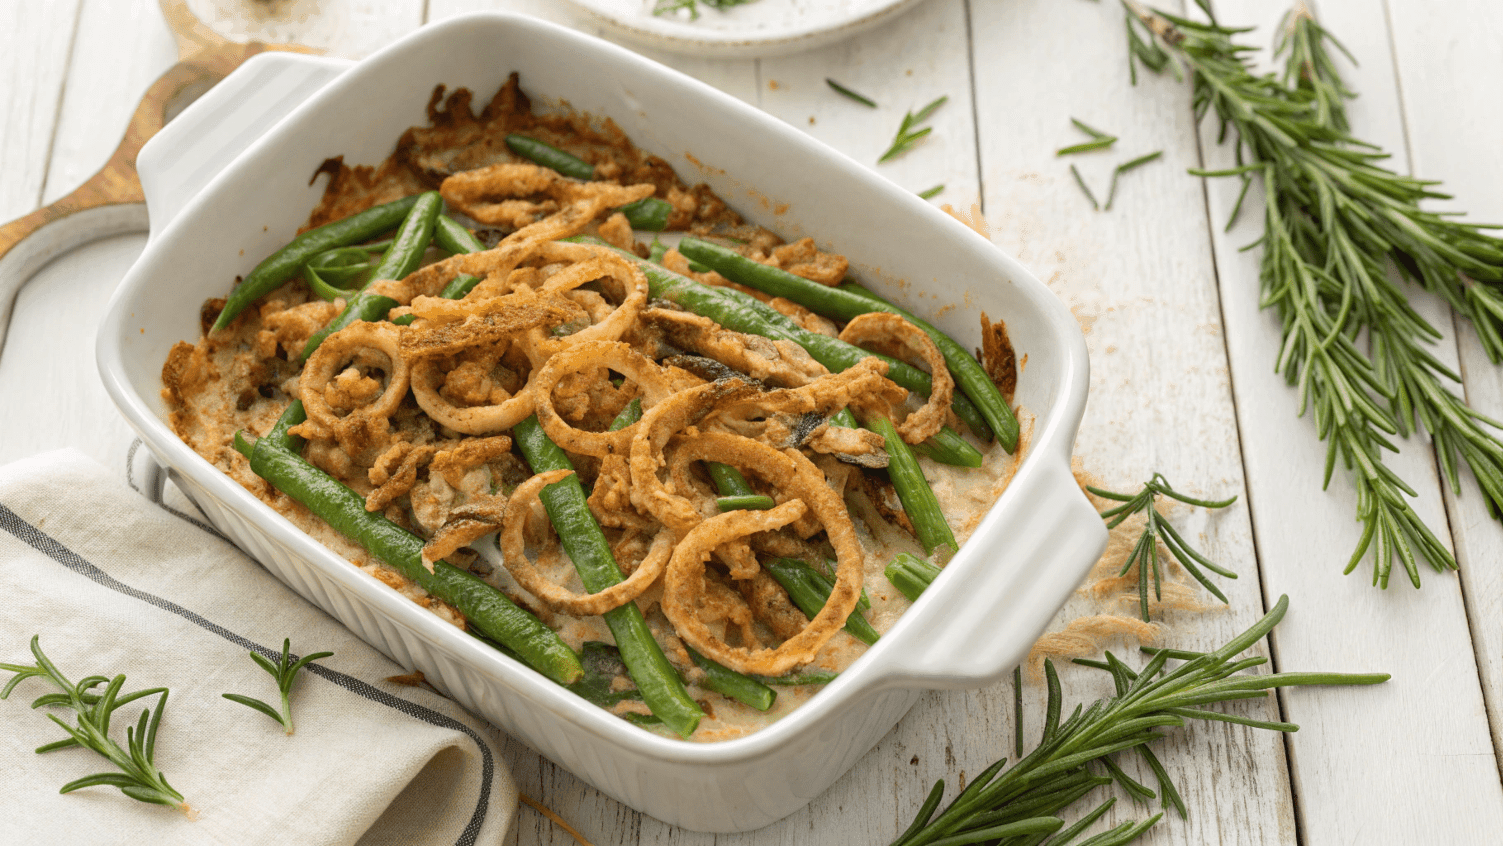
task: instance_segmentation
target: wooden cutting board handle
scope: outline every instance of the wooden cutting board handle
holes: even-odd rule
[[[254,54],[268,50],[315,51],[295,45],[272,45],[223,41],[198,51],[190,58],[174,65],[150,86],[132,116],[123,139],[104,166],[73,192],[45,207],[0,226],[0,354],[17,294],[24,283],[48,261],[79,245],[111,235],[145,230],[148,221],[135,161],[143,145],[175,115],[173,108],[190,102]]]

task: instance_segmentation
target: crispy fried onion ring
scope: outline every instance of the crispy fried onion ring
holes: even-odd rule
[[[751,439],[720,433],[704,433],[686,438],[680,448],[696,459],[721,461],[763,478],[789,499],[770,511],[730,511],[700,522],[676,546],[665,575],[662,609],[681,637],[707,657],[740,672],[777,676],[814,659],[824,644],[840,630],[858,602],[863,579],[864,556],[851,521],[840,499],[828,488],[819,470],[798,451],[781,452]],[[705,561],[718,546],[759,532],[780,529],[803,516],[810,511],[824,527],[837,555],[836,582],[827,603],[806,627],[774,649],[753,649],[731,646],[715,636],[701,618],[700,607],[705,591]]]
[[[581,182],[563,177],[552,169],[535,164],[513,163],[499,163],[451,175],[440,185],[440,192],[447,203],[477,221],[490,224],[510,224],[534,215],[548,213],[558,204],[565,204],[595,197],[607,197],[609,202],[600,209],[622,206],[651,195],[657,189],[651,185],[622,186],[603,182]],[[549,200],[532,200],[540,195],[546,196]]]
[[[407,297],[398,292],[386,294],[401,303],[409,302],[418,293],[435,294],[457,275],[470,274],[486,279],[471,295],[490,296],[495,294],[482,292],[492,278],[503,278],[543,244],[579,233],[603,211],[631,203],[652,195],[656,188],[650,184],[620,186],[607,183],[566,183],[561,195],[568,198],[568,204],[558,212],[521,228],[506,237],[493,249],[478,253],[458,254],[418,270],[402,281]]]
[[[635,433],[630,446],[630,499],[634,508],[666,525],[681,538],[703,519],[692,501],[679,493],[671,481],[666,484],[658,475],[659,468],[665,464],[664,451],[673,435],[694,423],[714,409],[718,400],[756,397],[761,391],[738,379],[726,379],[682,390],[644,411],[643,417],[634,427]]]
[[[898,424],[897,431],[906,443],[917,444],[938,433],[947,421],[953,396],[954,382],[941,353],[931,338],[922,330],[899,315],[882,312],[875,312],[856,316],[851,320],[840,334],[838,339],[854,345],[876,342],[895,342],[912,355],[922,359],[928,365],[932,378],[932,391],[926,403]]]
[[[521,586],[552,609],[577,616],[599,615],[633,600],[647,590],[663,572],[673,548],[674,535],[668,530],[659,531],[643,561],[627,579],[601,592],[590,594],[575,594],[546,579],[525,555],[525,540],[528,518],[532,512],[531,500],[537,499],[543,488],[572,474],[571,470],[557,470],[535,475],[517,487],[508,503],[499,540],[504,565]]]
[[[388,323],[374,323],[359,321],[327,337],[308,360],[299,378],[299,394],[310,420],[329,433],[335,433],[350,422],[366,422],[388,418],[396,411],[405,397],[409,386],[410,367],[400,348],[398,327]],[[350,362],[367,367],[384,369],[387,374],[387,385],[373,401],[363,404],[344,416],[337,415],[330,403],[330,394],[351,395],[342,385],[347,379],[359,378],[356,371],[345,369]]]
[[[418,404],[434,421],[455,431],[473,435],[487,435],[506,431],[532,414],[534,407],[534,396],[530,387],[525,387],[498,404],[475,406],[460,406],[452,403],[439,392],[443,382],[437,359],[425,358],[415,362],[411,372],[411,388]]]
[[[537,256],[547,261],[565,261],[573,263],[548,277],[542,285],[543,292],[560,296],[593,281],[609,279],[620,285],[624,293],[623,302],[604,319],[570,335],[558,338],[550,337],[539,329],[532,332],[532,343],[545,355],[552,355],[570,345],[597,340],[612,341],[620,339],[636,321],[648,299],[648,282],[642,270],[610,249],[591,245],[553,242],[540,246]]]
[[[622,342],[598,340],[574,344],[553,355],[533,377],[530,388],[539,422],[552,440],[566,451],[603,458],[611,454],[627,455],[631,440],[641,425],[641,420],[614,432],[591,432],[573,427],[557,413],[552,393],[566,376],[587,370],[608,368],[624,375],[638,386],[645,408],[657,404],[673,392],[673,387],[655,363]]]

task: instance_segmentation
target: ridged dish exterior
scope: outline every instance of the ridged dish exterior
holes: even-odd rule
[[[194,105],[151,142],[139,161],[153,220],[151,241],[114,296],[96,348],[105,388],[159,461],[220,529],[274,574],[400,664],[420,670],[435,686],[599,789],[636,809],[688,829],[723,832],[752,830],[794,812],[840,777],[900,719],[924,688],[983,687],[1009,673],[1102,550],[1106,532],[1069,473],[1069,454],[1085,401],[1087,366],[1083,338],[1071,314],[1027,270],[958,223],[835,151],[734,99],[618,47],[529,18],[481,13],[428,27],[363,61],[302,102],[317,85],[342,70],[339,63],[288,56],[257,57]],[[581,112],[611,116],[638,145],[666,158],[689,182],[703,181],[752,220],[787,235],[808,234],[851,257],[854,276],[922,314],[969,346],[977,346],[976,310],[1005,321],[1024,367],[1016,394],[1029,432],[1027,454],[1012,483],[927,595],[838,680],[786,718],[745,738],[713,744],[691,744],[651,734],[590,705],[456,629],[350,566],[188,449],[167,427],[160,392],[160,367],[172,343],[198,334],[198,306],[291,237],[321,191],[306,179],[326,156],[344,154],[348,163],[375,164],[407,126],[420,122],[433,83],[469,86],[481,102],[516,68],[538,107],[562,100]]]

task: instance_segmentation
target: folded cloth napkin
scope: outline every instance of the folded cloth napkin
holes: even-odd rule
[[[0,706],[0,843],[311,844],[500,844],[505,838],[517,811],[517,791],[497,748],[505,740],[495,729],[429,689],[388,681],[406,672],[291,591],[228,542],[134,493],[105,468],[77,452],[63,450],[0,467],[0,579],[6,608],[0,614],[0,663],[33,665],[28,643],[38,634],[43,652],[72,683],[90,675],[127,675],[123,692],[160,686],[171,690],[156,740],[155,763],[195,812],[196,819],[165,806],[136,802],[111,786],[93,786],[60,796],[59,787],[85,775],[117,770],[94,751],[74,748],[37,755],[34,748],[65,736],[44,711],[75,725],[72,711],[60,708],[29,709],[32,699],[57,689],[44,679],[25,679]],[[266,715],[221,697],[234,692],[279,705],[276,681],[247,656],[251,649],[277,661],[286,637],[295,653],[334,652],[301,671],[292,687],[293,736]],[[124,747],[126,732],[156,695],[119,708],[109,733]]]

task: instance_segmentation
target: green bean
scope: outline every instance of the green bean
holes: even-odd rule
[[[607,431],[618,431],[639,421],[643,412],[640,398],[633,398],[613,420]]]
[[[515,153],[539,165],[550,168],[567,177],[587,181],[594,179],[594,166],[562,150],[524,135],[510,134],[505,140],[508,147]],[[632,229],[650,231],[664,231],[674,207],[666,201],[655,197],[648,197],[623,206],[619,209],[627,218]]]
[[[400,280],[416,270],[428,246],[432,240],[437,218],[443,206],[443,201],[438,192],[427,192],[420,195],[404,220],[393,242],[373,271],[369,282],[353,297],[349,300],[341,313],[328,325],[311,336],[300,355],[304,361],[330,335],[357,321],[378,321],[398,303],[390,298],[370,291],[371,285],[380,280]]]
[[[625,215],[632,229],[658,232],[667,228],[669,219],[674,209],[670,203],[653,195],[623,206],[618,210]]]
[[[736,510],[769,510],[775,507],[777,503],[770,496],[755,494],[748,495],[728,496],[717,497],[716,502],[721,512]]]
[[[447,215],[440,214],[436,221],[433,241],[443,250],[451,254],[465,254],[485,251],[486,247],[471,231]]]
[[[628,602],[603,614],[631,676],[652,713],[683,738],[693,733],[704,713],[688,694],[683,683],[650,632],[636,602]],[[576,474],[545,487],[539,494],[564,549],[572,561],[586,590],[594,594],[624,580],[606,539],[587,504],[585,493]],[[534,415],[514,426],[513,436],[534,474],[573,467],[565,452],[548,438]]]
[[[711,318],[729,330],[781,340],[788,340],[805,348],[811,357],[833,372],[842,371],[869,357],[879,358],[889,365],[887,377],[902,387],[926,396],[931,392],[931,379],[929,374],[905,362],[867,351],[833,337],[810,331],[751,296],[735,289],[706,286],[622,250],[616,251],[640,266],[649,280],[649,296],[669,300],[694,313]],[[983,439],[991,439],[992,431],[977,407],[958,391],[951,406],[959,418]],[[605,241],[588,236],[575,236],[564,240],[610,247]]]
[[[911,446],[914,452],[946,465],[974,468],[983,467],[985,457],[961,435],[949,427],[943,427],[940,431],[926,441]]]
[[[763,566],[785,590],[795,605],[811,620],[821,611],[833,590],[834,583],[827,577],[797,559],[771,558],[763,561]],[[845,631],[869,645],[874,644],[880,636],[864,617],[859,606],[847,617],[844,627]]]
[[[709,266],[733,281],[803,305],[824,316],[845,320],[876,311],[896,314],[909,321],[930,336],[942,354],[957,384],[979,409],[1008,452],[1015,451],[1019,435],[1019,424],[1012,410],[980,363],[963,347],[928,322],[868,292],[863,295],[813,282],[781,269],[762,264],[724,247],[694,238],[684,238],[677,247],[682,254]]]
[[[753,510],[769,510],[777,504],[771,497],[757,494],[739,470],[731,466],[718,462],[706,462],[706,467],[720,495],[716,500],[721,512],[740,509]]]
[[[754,678],[764,684],[771,686],[796,686],[818,684],[828,684],[838,678],[839,674],[831,671],[816,670],[804,673],[772,677],[764,676],[755,676]]]
[[[957,432],[946,425],[931,438],[920,444],[912,447],[914,451],[940,463],[955,466],[978,468],[984,465],[984,456]],[[860,428],[849,408],[845,408],[830,418],[830,425],[851,428]]]
[[[761,711],[768,711],[775,702],[777,694],[770,687],[751,677],[729,669],[701,655],[686,644],[685,649],[693,661],[705,674],[702,686]]]
[[[318,296],[327,301],[350,297],[359,288],[349,289],[338,287],[353,280],[360,280],[375,264],[370,258],[372,251],[362,247],[339,247],[324,252],[310,259],[303,267],[302,275],[311,290]]]
[[[939,567],[932,563],[906,552],[899,552],[885,568],[885,574],[888,580],[911,601],[916,601],[923,592],[942,571]]]
[[[584,181],[588,181],[594,179],[594,166],[564,151],[536,139],[521,134],[508,134],[505,139],[505,143],[512,152],[537,164],[552,169],[565,176]]]
[[[210,330],[210,334],[224,328],[249,305],[295,276],[309,259],[334,247],[356,244],[395,227],[401,222],[418,199],[414,196],[371,208],[351,216],[310,230],[300,235],[257,265],[228,296],[226,303]]]
[[[564,686],[579,680],[583,671],[578,657],[554,631],[529,613],[513,604],[504,594],[473,575],[444,562],[436,562],[431,573],[420,560],[424,541],[377,513],[366,512],[364,498],[278,443],[279,438],[269,433],[249,450],[252,470],[283,493],[302,504],[336,530],[357,543],[433,595],[458,609],[476,630],[516,651],[535,670]],[[247,444],[242,436],[236,439],[237,448]]]
[[[912,450],[899,436],[892,421],[885,416],[878,414],[866,419],[865,427],[883,436],[889,458],[888,471],[891,481],[914,528],[914,532],[927,554],[932,554],[941,546],[948,546],[952,552],[959,548],[936,496],[925,478]]]

